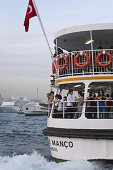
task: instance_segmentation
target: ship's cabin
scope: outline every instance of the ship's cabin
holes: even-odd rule
[[[56,70],[54,64],[53,65],[53,73],[57,78],[69,76],[81,76],[88,75],[109,74],[113,74],[113,24],[95,24],[93,25],[89,25],[74,27],[66,29],[63,30],[57,33],[56,34],[54,41],[56,47],[55,51],[54,58],[56,65]]]
[[[56,97],[60,102],[57,103],[53,102],[53,106],[51,110],[51,114],[52,118],[71,119],[77,119],[81,118],[92,119],[113,119],[113,24],[96,24],[94,25],[90,25],[74,27],[67,29],[65,29],[57,33],[54,40],[55,46],[55,50],[53,68],[52,68],[55,79],[57,90],[56,94],[61,95],[58,97],[57,95]],[[73,91],[72,94],[74,97],[74,101],[69,103],[67,99],[67,94],[70,89]]]

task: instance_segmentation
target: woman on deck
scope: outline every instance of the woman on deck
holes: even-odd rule
[[[97,104],[99,107],[99,118],[108,118],[108,114],[106,113],[104,112],[106,112],[106,108],[105,101],[102,100],[106,100],[106,97],[104,96],[104,92],[101,88],[101,90],[99,90],[98,95],[99,96],[95,99],[99,100],[99,104]],[[98,103],[98,102],[97,101],[97,103]]]
[[[75,114],[75,119],[77,115],[77,119],[78,118],[80,117],[82,113],[83,101],[84,100],[83,97],[82,91],[78,91],[78,96],[80,97],[76,100],[78,104],[77,107],[77,114],[76,116]]]
[[[88,100],[92,100],[87,102],[86,113],[86,117],[90,119],[91,118],[92,119],[96,119],[97,117],[97,102],[93,100],[97,99],[96,98],[96,95],[94,91],[92,91],[88,94],[90,95],[85,99]]]

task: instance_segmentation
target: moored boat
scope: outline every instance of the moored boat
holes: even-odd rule
[[[1,105],[0,106],[0,113],[18,113],[20,109],[20,107],[19,106],[15,106],[15,102],[13,101],[3,101]]]
[[[58,54],[55,58],[55,62],[57,66],[54,70],[55,81],[56,89],[56,94],[66,94],[69,89],[72,89],[76,96],[80,91],[84,95],[84,100],[81,106],[81,112],[78,108],[79,104],[79,100],[74,101],[70,112],[66,104],[65,106],[66,101],[61,101],[62,105],[62,111],[55,111],[55,106],[53,102],[53,104],[51,112],[48,118],[47,128],[43,130],[43,133],[48,136],[51,154],[55,160],[113,160],[113,94],[113,26],[112,22],[107,24],[97,24],[87,25],[69,28],[62,30],[56,34],[54,41],[56,46],[66,50],[67,52],[62,54]],[[89,93],[95,92],[95,98],[92,99]]]
[[[38,102],[37,104],[35,103],[29,103],[27,104],[22,106],[22,111],[25,115],[26,116],[35,116],[38,115],[36,116],[43,115],[47,115],[48,113],[48,108],[41,106]]]

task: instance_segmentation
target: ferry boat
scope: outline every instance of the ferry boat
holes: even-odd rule
[[[11,101],[11,99],[9,100],[3,101],[1,105],[0,106],[0,113],[18,113],[20,109],[20,106],[16,105],[15,106],[15,101]]]
[[[24,116],[36,116],[37,115],[38,116],[43,115],[47,115],[48,113],[48,108],[40,105],[40,103],[29,103],[27,104],[22,106],[22,110],[21,108],[22,112],[26,115]]]
[[[51,155],[56,161],[75,160],[113,160],[113,94],[113,23],[104,23],[102,24],[93,24],[73,27],[64,29],[56,33],[55,37],[54,42],[57,48],[61,48],[65,50],[61,55],[57,51],[57,55],[54,58],[56,65],[52,64],[53,66],[53,75],[55,76],[55,80],[56,94],[60,94],[62,95],[70,89],[72,89],[76,96],[77,96],[78,91],[81,91],[84,95],[81,114],[77,111],[78,104],[78,100],[75,100],[70,113],[64,105],[66,101],[62,101],[62,112],[55,112],[55,107],[53,102],[52,108],[48,118],[47,124],[47,128],[42,131],[48,138],[50,147]],[[95,99],[94,97],[92,101],[90,94],[92,90],[95,94]],[[73,116],[69,115],[73,114]]]

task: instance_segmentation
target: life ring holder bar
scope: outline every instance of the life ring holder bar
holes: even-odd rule
[[[60,75],[67,75],[67,76],[69,75],[84,74],[85,71],[85,74],[91,73],[92,75],[93,71],[93,67],[94,69],[94,75],[96,72],[96,74],[100,72],[102,73],[107,72],[105,71],[107,70],[102,68],[106,68],[110,69],[107,71],[112,72],[110,71],[111,69],[111,63],[113,66],[113,49],[112,51],[104,50],[94,50],[94,55],[91,54],[92,51],[90,50],[85,50],[87,51],[79,52],[80,51],[75,52],[71,52],[68,54],[61,54],[57,56],[59,57],[56,57],[57,70],[59,72],[58,75],[60,72]],[[97,55],[98,57],[99,53],[104,53],[106,52],[111,55],[110,62],[107,63],[107,65],[107,66],[102,64],[106,64],[106,63],[102,63],[101,62],[102,66],[98,64],[97,59]],[[89,56],[89,63],[86,62],[85,64],[86,64],[85,66],[81,64],[83,63],[80,63],[79,62],[78,60],[78,65],[79,64],[80,64],[80,66],[79,68],[77,64],[74,63],[75,59],[75,57],[79,54],[80,56],[81,57],[83,53],[87,53],[85,54]],[[63,58],[67,57],[66,58],[66,60],[64,59],[64,61],[65,62],[60,61],[60,64],[58,64],[58,60],[62,60],[58,58],[62,58],[62,56],[66,56]],[[81,56],[80,54],[78,53],[81,53]],[[53,72],[57,71],[56,70],[54,71]],[[107,57],[106,60],[107,62]],[[83,66],[82,68],[81,65]],[[60,65],[60,70],[59,68]],[[82,70],[84,71],[79,71]],[[93,61],[93,65],[92,63]]]

